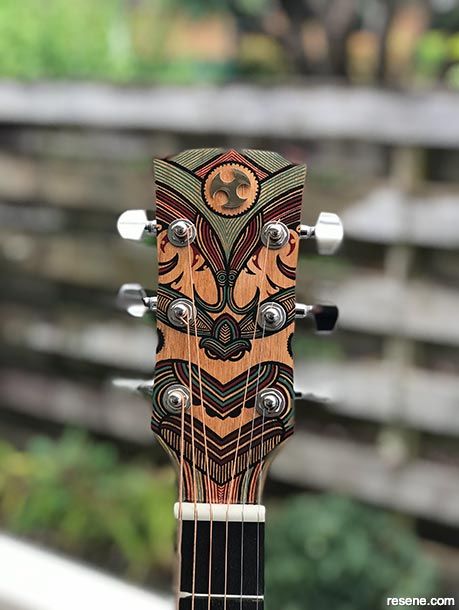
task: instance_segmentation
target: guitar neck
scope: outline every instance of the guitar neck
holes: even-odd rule
[[[227,505],[183,504],[181,508],[177,505],[176,512],[179,519],[179,568],[180,580],[179,610],[264,610],[264,507],[253,505],[231,505],[228,510]]]

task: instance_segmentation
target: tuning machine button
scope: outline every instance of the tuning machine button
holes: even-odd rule
[[[327,305],[308,305],[297,303],[295,307],[295,317],[299,319],[308,317],[313,319],[316,326],[317,332],[325,333],[329,333],[333,331],[337,323],[339,312],[337,306]]]
[[[155,312],[157,307],[157,297],[153,296],[148,296],[144,288],[140,284],[132,283],[123,284],[119,290],[117,298],[117,304],[120,309],[124,309],[131,315],[135,317],[143,317],[148,312]]]
[[[306,239],[315,238],[317,243],[317,248],[320,255],[330,255],[334,254],[342,242],[344,234],[343,226],[339,216],[333,213],[321,212],[319,215],[315,226],[300,225],[299,230],[300,239]]]
[[[156,220],[149,220],[146,211],[141,209],[131,209],[122,213],[119,217],[117,223],[117,228],[121,238],[138,241],[149,236],[156,236],[157,232],[157,225]]]

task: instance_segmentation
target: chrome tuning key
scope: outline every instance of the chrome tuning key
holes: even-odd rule
[[[335,253],[341,244],[344,235],[343,226],[339,216],[333,213],[321,212],[319,215],[315,226],[300,225],[299,230],[300,239],[305,239],[316,238],[318,254],[325,255],[331,255]]]
[[[316,331],[322,333],[329,333],[333,331],[337,323],[339,312],[337,306],[327,305],[308,305],[297,303],[295,307],[295,317],[299,319],[304,318],[313,318],[316,327]]]
[[[119,389],[125,390],[131,393],[136,393],[141,395],[145,397],[151,398],[153,391],[153,381],[149,379],[146,380],[142,379],[120,378],[111,378],[111,384],[115,387]]]
[[[127,284],[123,284],[119,290],[117,298],[117,304],[120,309],[124,309],[131,315],[135,317],[143,317],[148,312],[155,312],[157,305],[157,297],[152,296],[148,296],[144,288],[140,284],[132,283]]]
[[[123,212],[119,217],[117,223],[117,228],[119,233],[122,238],[137,241],[141,240],[149,236],[156,236],[157,232],[157,225],[156,220],[149,220],[146,211],[141,209],[133,209]]]

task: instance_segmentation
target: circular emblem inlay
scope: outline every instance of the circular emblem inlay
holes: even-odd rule
[[[204,183],[203,190],[204,198],[206,202],[214,211],[225,216],[234,216],[243,213],[249,209],[256,200],[259,192],[259,184],[256,176],[249,168],[237,163],[225,163],[214,168],[208,175]]]

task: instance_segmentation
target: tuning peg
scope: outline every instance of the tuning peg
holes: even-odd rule
[[[153,380],[146,380],[126,378],[112,378],[111,383],[114,387],[125,390],[132,393],[139,393],[145,397],[151,398],[153,393]]]
[[[333,213],[321,212],[319,215],[315,226],[300,225],[299,232],[300,239],[308,239],[312,237],[316,238],[318,252],[322,255],[330,255],[335,253],[342,241],[344,233],[342,223],[338,215]]]
[[[295,390],[294,395],[295,400],[306,400],[318,403],[324,406],[331,402],[330,397],[323,396],[316,394],[312,392],[304,392],[299,390]]]
[[[157,305],[157,297],[152,297],[148,296],[144,288],[139,284],[133,283],[123,284],[120,288],[117,297],[117,303],[119,308],[124,309],[131,315],[135,317],[143,317],[148,311],[155,312]]]
[[[157,225],[156,220],[149,220],[145,210],[137,209],[131,209],[122,213],[119,217],[117,223],[117,228],[121,238],[138,241],[147,236],[155,236],[157,233]]]
[[[295,307],[295,317],[299,319],[309,317],[313,318],[315,323],[317,332],[326,333],[332,332],[334,330],[338,317],[339,312],[337,306],[325,305],[306,305],[297,303]]]

